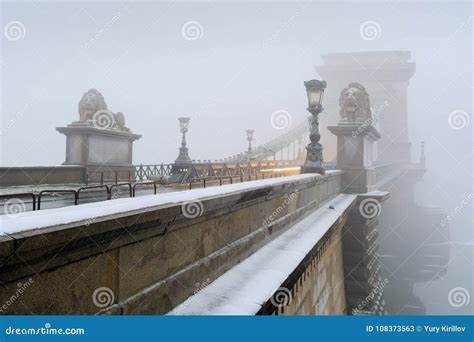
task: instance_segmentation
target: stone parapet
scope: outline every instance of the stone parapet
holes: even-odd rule
[[[0,312],[6,314],[164,314],[207,284],[266,244],[325,201],[340,193],[342,172],[330,171],[325,176],[305,175],[222,186],[216,196],[197,196],[213,188],[188,191],[193,200],[185,203],[181,201],[115,213],[99,217],[91,217],[62,224],[15,232],[0,236],[0,277],[1,281],[0,302],[5,303],[15,294],[19,283],[32,283],[19,299]],[[75,217],[80,213],[105,208],[103,203],[93,203],[72,207],[49,210],[56,216]],[[100,291],[106,291],[112,300],[99,304],[95,297]],[[110,202],[110,206],[128,204],[141,199],[121,199]],[[35,212],[23,213],[22,221],[34,220]],[[157,200],[168,193],[154,196]]]
[[[85,183],[86,179],[86,168],[83,166],[34,166],[30,167],[0,167],[0,187],[21,186],[29,185],[60,184],[66,184],[70,183],[81,184]]]
[[[351,212],[343,228],[343,233],[342,244],[344,252],[344,269],[346,304],[347,304],[347,314],[356,315],[362,312],[378,315],[384,314],[383,290],[389,282],[381,277],[381,269],[378,252],[379,244],[377,239],[378,233],[377,228],[377,219],[382,209],[381,203],[386,200],[389,196],[388,192],[377,191],[359,195],[356,203],[352,208]]]

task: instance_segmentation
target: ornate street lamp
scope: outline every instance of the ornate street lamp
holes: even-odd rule
[[[254,130],[250,129],[247,129],[246,131],[247,137],[248,143],[249,141],[248,150],[249,155],[252,151],[252,145],[251,145],[253,138]]]
[[[182,139],[181,146],[179,150],[179,155],[177,159],[175,160],[175,164],[190,164],[193,162],[192,161],[189,156],[188,152],[188,148],[186,146],[186,139],[185,135],[188,131],[190,118],[188,117],[180,117],[178,118],[180,125],[180,131],[182,134]]]
[[[311,142],[306,147],[307,152],[305,164],[301,168],[301,173],[314,173],[325,174],[325,171],[322,165],[323,160],[322,155],[322,146],[319,142],[320,138],[318,115],[323,111],[322,103],[325,87],[326,89],[326,81],[312,80],[303,83],[306,87],[308,102],[308,106],[307,110],[310,112],[312,116],[308,118],[310,126],[310,138]]]

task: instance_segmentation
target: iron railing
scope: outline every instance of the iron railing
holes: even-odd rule
[[[135,171],[135,179],[141,181],[150,179],[151,177],[162,176],[169,176],[172,174],[172,170],[173,164],[166,164],[160,163],[162,164],[157,164],[145,165],[141,164],[139,165],[134,165]]]
[[[35,211],[36,209],[36,203],[37,203],[35,194],[31,192],[27,192],[29,193],[22,193],[6,194],[0,195],[0,200],[5,199],[7,199],[6,203],[7,205],[8,199],[18,199],[24,197],[31,197],[32,199],[32,210]],[[16,203],[9,203],[9,205],[13,205]]]
[[[112,200],[118,198],[113,196],[114,192],[114,189],[121,187],[128,187],[127,193],[130,198],[136,196],[136,187],[138,186],[153,185],[155,195],[157,192],[157,182],[138,182],[136,183],[120,183],[109,185],[103,185],[87,186],[74,189],[46,189],[36,193],[17,193],[0,195],[0,199],[9,199],[14,198],[19,199],[23,197],[31,197],[33,210],[41,210],[41,204],[44,200],[45,194],[50,196],[56,194],[69,194],[73,196],[75,206],[80,204],[81,195],[91,190],[98,190],[103,189],[106,193],[106,200]],[[116,193],[120,193],[119,189]]]
[[[293,160],[273,161],[252,161],[242,162],[204,161],[198,160],[187,166],[186,167],[186,175],[178,182],[187,183],[193,179],[197,178],[216,177],[229,176],[252,175],[258,173],[262,170],[270,168],[286,167],[298,165],[297,161]],[[173,164],[163,164],[145,165],[141,164],[134,166],[135,170],[135,179],[141,181],[147,180],[152,177],[165,176],[171,176],[175,170],[173,170]]]
[[[42,190],[38,193],[19,193],[0,195],[0,199],[6,199],[27,197],[31,197],[33,210],[41,210],[41,205],[46,195],[50,196],[56,194],[69,194],[73,196],[74,205],[80,205],[82,194],[82,196],[89,191],[100,191],[101,189],[106,192],[106,200],[113,200],[119,197],[113,195],[117,193],[121,194],[120,190],[113,191],[116,189],[120,189],[120,187],[126,187],[128,195],[131,198],[136,197],[137,191],[137,187],[153,186],[153,194],[157,195],[157,186],[160,184],[159,181],[148,181],[144,182],[126,182],[107,185],[97,185],[81,187],[74,189],[46,189]],[[237,175],[213,176],[192,179],[189,183],[189,189],[192,189],[192,184],[197,182],[202,183],[202,187],[206,188],[211,180],[218,180],[219,186],[225,185],[224,180],[229,180],[230,185],[234,183],[234,179],[238,178],[240,182],[249,181],[260,179],[280,177],[284,175],[280,174],[274,174],[266,176],[263,174],[257,174]],[[97,200],[93,202],[98,202],[101,200]],[[217,181],[216,183],[212,185],[217,185]]]
[[[202,183],[202,188],[206,188],[206,184],[210,181],[214,180],[219,182],[219,186],[223,186],[223,180],[229,180],[229,184],[233,184],[236,177],[239,181],[241,183],[245,181],[250,181],[254,180],[265,179],[265,173],[248,175],[222,176],[213,176],[202,178],[194,178],[189,181],[189,188],[191,191],[193,183]],[[281,174],[269,174],[266,179],[279,177],[284,176]]]

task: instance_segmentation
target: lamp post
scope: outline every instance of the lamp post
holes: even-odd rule
[[[302,148],[303,140],[303,138],[300,134],[298,137],[298,154],[296,159],[298,162],[302,162],[304,159]]]
[[[248,153],[249,155],[252,151],[252,143],[254,131],[255,130],[249,129],[246,130],[247,137],[248,143],[249,141],[248,148]]]
[[[421,150],[420,163],[423,168],[424,168],[426,163],[425,152],[425,143],[423,140],[421,143]]]
[[[180,131],[182,134],[182,139],[181,146],[179,150],[179,155],[177,159],[175,160],[175,164],[191,164],[192,162],[189,156],[188,151],[185,134],[187,133],[189,125],[190,118],[188,117],[180,117],[178,118],[180,125]]]
[[[312,116],[308,118],[310,126],[310,142],[306,147],[307,153],[305,162],[301,169],[301,173],[314,173],[325,174],[325,171],[322,165],[323,160],[322,155],[322,146],[319,142],[320,139],[318,115],[323,111],[322,103],[325,87],[326,89],[326,81],[312,80],[304,82],[306,89],[308,101],[308,106],[307,110],[311,113]]]

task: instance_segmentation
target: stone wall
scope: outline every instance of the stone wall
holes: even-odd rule
[[[312,251],[292,276],[288,280],[284,287],[291,291],[290,302],[285,306],[273,306],[271,300],[262,307],[260,314],[283,315],[344,315],[346,312],[346,301],[344,288],[343,256],[341,231],[346,218],[344,217],[333,227],[324,236],[315,246]]]
[[[8,303],[0,307],[0,314],[164,314],[204,286],[256,251],[326,200],[340,193],[341,171],[331,171],[326,176],[308,175],[287,178],[280,183],[275,183],[275,179],[248,183],[245,189],[237,191],[225,191],[237,187],[227,186],[220,187],[220,195],[199,198],[190,203],[175,203],[50,227],[0,237],[0,303]],[[326,250],[335,254],[334,262],[340,262],[338,239],[334,239]],[[198,210],[198,216],[191,210],[193,206]],[[80,206],[66,209],[79,210]],[[326,276],[331,276],[326,270]]]
[[[48,184],[82,183],[85,183],[86,177],[86,168],[82,166],[43,166],[39,167],[0,167],[0,187],[13,186]]]

